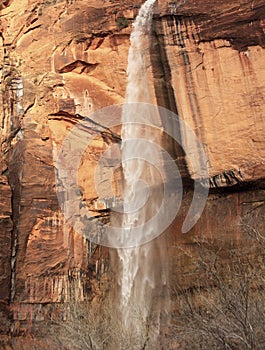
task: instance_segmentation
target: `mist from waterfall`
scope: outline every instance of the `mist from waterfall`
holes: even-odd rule
[[[162,313],[166,311],[168,299],[167,294],[167,260],[163,236],[148,243],[141,245],[143,235],[152,237],[156,223],[147,230],[143,224],[156,214],[160,207],[163,190],[163,180],[158,168],[146,161],[153,159],[162,165],[161,150],[153,145],[161,143],[161,132],[154,131],[148,124],[160,126],[159,113],[151,113],[147,103],[152,103],[148,79],[148,71],[150,59],[150,36],[153,12],[154,0],[148,0],[143,4],[133,25],[133,29],[130,39],[127,73],[128,79],[125,102],[122,114],[122,141],[121,154],[124,183],[123,191],[124,211],[122,218],[123,240],[130,243],[130,248],[119,248],[118,253],[120,264],[119,282],[121,295],[120,308],[125,329],[129,333],[134,333],[138,338],[145,337],[155,340],[159,332]],[[137,127],[138,123],[146,125],[145,127]],[[137,235],[133,229],[138,226]],[[150,142],[142,142],[143,138]]]

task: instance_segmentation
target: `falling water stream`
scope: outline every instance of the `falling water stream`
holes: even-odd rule
[[[171,147],[166,136],[170,137],[184,149],[188,169],[194,182],[194,195],[182,228],[183,233],[188,232],[198,220],[206,203],[209,187],[207,166],[208,162],[201,144],[192,130],[172,112],[154,105],[154,91],[149,83],[152,70],[150,55],[150,44],[153,9],[156,0],[147,0],[142,6],[134,23],[130,41],[127,72],[128,78],[125,100],[122,109],[122,132],[121,159],[123,180],[122,185],[122,205],[118,202],[117,207],[112,207],[111,225],[106,225],[104,232],[102,222],[93,230],[91,225],[94,221],[94,213],[92,217],[78,185],[78,171],[84,152],[95,140],[94,132],[88,134],[87,129],[91,130],[91,121],[96,120],[98,125],[108,125],[103,129],[109,131],[113,127],[119,125],[120,120],[112,122],[112,118],[119,118],[121,110],[120,106],[109,106],[93,114],[92,119],[86,118],[71,131],[64,141],[56,161],[56,187],[59,204],[69,225],[94,243],[116,248],[113,252],[114,268],[116,272],[120,295],[118,304],[123,330],[132,343],[127,345],[122,344],[122,349],[163,349],[163,333],[167,326],[167,312],[169,308],[169,290],[167,242],[165,232],[174,219],[180,207],[182,198],[182,185],[180,173],[175,161],[167,151]],[[105,151],[97,167],[101,171],[111,160]],[[116,156],[109,168],[119,167],[119,160]],[[104,178],[104,189],[112,184]],[[101,175],[96,173],[94,183]],[[98,226],[102,229],[95,236]],[[115,259],[118,252],[118,264]],[[115,289],[114,293],[115,301],[117,295]],[[174,132],[179,129],[182,133]]]
[[[155,158],[159,163],[161,157],[159,149],[154,147],[154,143],[159,143],[160,134],[148,127],[149,123],[156,126],[160,123],[158,114],[150,113],[148,105],[151,101],[151,95],[148,84],[148,78],[150,35],[154,4],[156,0],[147,0],[142,6],[134,23],[130,41],[127,72],[128,78],[125,102],[122,113],[122,144],[121,155],[124,180],[123,198],[124,202],[124,213],[122,217],[123,239],[131,241],[130,248],[119,248],[118,253],[121,266],[119,281],[121,292],[121,301],[120,305],[124,327],[127,332],[137,334],[137,338],[146,337],[147,328],[149,333],[154,332],[151,336],[154,340],[159,332],[162,310],[166,309],[165,300],[168,300],[165,296],[167,284],[166,261],[163,239],[152,240],[148,243],[141,245],[142,236],[152,236],[155,227],[144,228],[143,224],[159,210],[162,195],[160,184],[162,180],[157,168],[150,164],[146,160]],[[145,127],[137,127],[137,122],[147,126]],[[137,234],[131,231],[138,226]],[[151,141],[143,143],[142,138]]]

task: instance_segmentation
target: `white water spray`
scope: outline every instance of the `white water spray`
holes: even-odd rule
[[[161,186],[162,180],[160,170],[150,163],[152,159],[161,165],[162,161],[160,149],[154,145],[160,143],[161,133],[154,130],[147,125],[160,125],[159,113],[150,113],[148,102],[151,103],[151,99],[148,81],[148,69],[150,42],[150,35],[153,11],[153,7],[156,0],[148,0],[143,4],[133,25],[133,31],[130,39],[131,43],[129,51],[127,72],[128,78],[125,103],[122,115],[122,164],[124,179],[123,199],[124,203],[124,213],[122,219],[123,239],[130,243],[131,248],[118,249],[121,266],[119,283],[121,290],[121,309],[124,326],[127,331],[136,333],[138,337],[145,330],[150,326],[150,316],[155,314],[155,322],[156,333],[158,332],[161,309],[161,296],[157,298],[162,289],[166,289],[167,281],[164,246],[160,239],[148,243],[142,246],[140,244],[143,235],[152,236],[155,226],[149,228],[150,232],[141,231],[141,226],[158,212],[163,194],[163,190]],[[132,236],[132,232],[136,225],[139,229],[136,235]],[[147,127],[137,127],[137,122]],[[150,142],[142,142],[143,138]],[[154,311],[154,302],[157,307]],[[149,164],[146,160],[151,160]]]

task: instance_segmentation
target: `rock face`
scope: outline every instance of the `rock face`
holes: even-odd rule
[[[1,199],[0,208],[0,301],[13,309],[12,319],[25,324],[30,317],[39,320],[45,319],[45,305],[75,299],[82,300],[86,292],[88,264],[94,249],[66,223],[56,196],[54,158],[68,133],[82,118],[103,107],[122,103],[125,95],[127,58],[132,21],[143,1],[86,1],[82,0],[62,1],[15,0],[1,2],[0,64],[2,87],[1,93],[0,174]],[[159,1],[155,7],[149,74],[154,102],[176,112],[191,126],[203,145],[208,161],[208,168],[215,193],[210,196],[205,212],[196,227],[185,237],[179,237],[179,222],[190,199],[184,201],[183,210],[172,226],[173,241],[180,246],[189,247],[194,237],[204,232],[208,237],[223,237],[226,242],[232,235],[235,242],[244,241],[243,231],[239,225],[243,216],[251,211],[263,230],[261,210],[264,206],[264,193],[262,189],[265,171],[265,129],[263,111],[265,103],[265,36],[264,32],[265,6],[263,1]],[[94,139],[84,157],[83,164],[88,173],[81,169],[79,180],[85,201],[104,222],[109,204],[98,202],[98,196],[93,183],[93,173],[100,156],[109,144],[119,142],[119,127],[111,131],[91,119],[90,135]],[[185,179],[192,177],[192,161],[177,149],[172,147]],[[172,264],[181,268],[186,279],[185,262],[172,247]],[[119,192],[120,174],[114,178],[115,193]],[[100,254],[93,257],[98,270],[102,262]],[[181,131],[182,143],[188,143],[185,134]],[[232,193],[226,192],[228,187],[235,186]]]
[[[160,47],[164,48],[164,53],[170,74],[167,83],[173,91],[179,115],[193,127],[204,146],[208,159],[209,172],[212,177],[212,185],[218,187],[239,183],[245,181],[256,180],[264,177],[264,123],[263,112],[265,79],[262,73],[264,69],[264,27],[263,20],[265,12],[265,4],[261,1],[254,4],[248,1],[238,3],[221,1],[215,4],[207,1],[199,1],[195,2],[184,1],[182,6],[181,2],[168,4],[164,3],[160,6],[163,17],[155,22]],[[186,136],[182,134],[184,142]]]
[[[1,298],[1,302],[7,302],[9,298],[11,276],[10,272],[11,254],[11,233],[13,228],[12,223],[11,214],[12,216],[11,199],[11,190],[9,185],[5,176],[1,176],[0,181],[1,193],[2,199],[0,205],[0,213],[1,211],[0,220],[1,234],[0,238],[1,244],[1,251],[0,255],[1,267],[0,292]]]

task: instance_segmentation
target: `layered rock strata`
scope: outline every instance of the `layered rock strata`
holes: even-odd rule
[[[64,1],[13,0],[1,2],[0,66],[1,70],[1,123],[0,186],[1,190],[0,217],[0,299],[4,310],[10,305],[12,320],[18,321],[12,329],[19,330],[19,321],[26,328],[29,320],[43,320],[48,313],[44,306],[73,299],[81,301],[91,288],[88,273],[88,265],[98,272],[104,273],[106,266],[106,253],[91,245],[67,224],[58,202],[55,184],[54,158],[66,136],[81,119],[106,106],[122,103],[125,95],[127,59],[131,24],[142,2],[128,1],[124,4],[119,1],[80,0]],[[250,238],[245,233],[244,218],[249,218],[251,226],[258,224],[258,232],[264,233],[264,176],[265,172],[264,113],[265,66],[264,35],[265,6],[262,1],[186,1],[158,1],[155,8],[151,54],[148,58],[149,83],[154,102],[175,112],[191,126],[203,145],[208,161],[208,168],[214,193],[210,195],[205,211],[197,226],[185,236],[179,234],[182,219],[188,207],[192,173],[192,160],[176,145],[170,141],[168,146],[189,186],[185,190],[188,194],[181,211],[171,227],[171,239],[170,258],[175,271],[181,271],[181,276],[174,273],[172,279],[188,284],[195,283],[196,272],[188,258],[196,253],[196,239],[203,241],[204,236],[217,242],[220,237],[226,247],[250,243]],[[90,133],[93,140],[85,154],[79,177],[80,186],[83,190],[83,198],[104,225],[107,221],[111,199],[107,188],[105,197],[100,201],[93,183],[93,174],[100,156],[110,144],[119,142],[119,128],[109,131],[92,119]],[[119,193],[120,173],[113,179],[115,191]],[[180,131],[183,144],[188,145],[184,132]],[[232,186],[232,193],[226,190]]]

